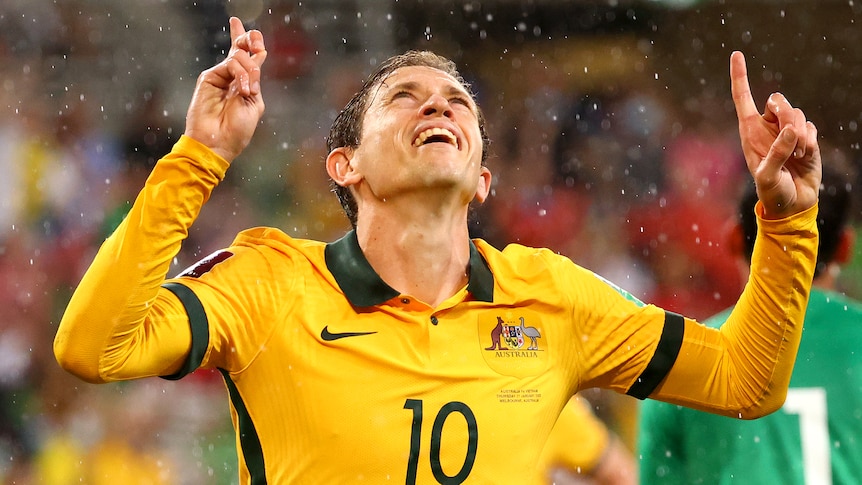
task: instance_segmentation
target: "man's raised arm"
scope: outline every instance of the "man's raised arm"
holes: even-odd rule
[[[174,298],[159,297],[161,284],[201,208],[224,175],[231,161],[248,145],[264,110],[260,87],[260,68],[266,57],[262,34],[255,30],[246,32],[238,18],[230,18],[232,44],[227,59],[200,74],[188,111],[185,133],[170,152],[157,163],[128,215],[115,232],[103,244],[75,291],[61,321],[54,343],[54,354],[62,368],[91,383],[175,373],[184,362],[191,340],[186,312]]]
[[[686,322],[682,345],[670,373],[650,397],[707,411],[747,419],[759,417],[777,410],[784,402],[802,333],[803,322],[815,268],[818,243],[816,220],[818,195],[822,174],[821,158],[815,126],[779,92],[769,96],[763,115],[758,112],[751,94],[743,53],[733,52],[730,64],[732,94],[737,112],[742,146],[748,168],[754,179],[760,201],[757,206],[758,231],[749,280],[739,301],[725,324],[718,330]]]

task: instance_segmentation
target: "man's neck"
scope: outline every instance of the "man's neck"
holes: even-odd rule
[[[419,225],[413,222],[404,222],[392,217],[373,221],[366,225],[358,224],[357,235],[360,247],[369,263],[384,281],[399,292],[410,295],[434,307],[453,295],[467,284],[470,252],[468,230],[463,218],[458,221],[436,221]]]

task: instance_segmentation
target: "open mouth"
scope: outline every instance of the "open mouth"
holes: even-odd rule
[[[413,146],[417,147],[431,143],[446,143],[459,148],[457,138],[452,132],[444,128],[435,128],[437,127],[427,129],[422,132],[414,139]]]

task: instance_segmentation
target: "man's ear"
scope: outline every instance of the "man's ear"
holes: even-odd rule
[[[838,244],[835,253],[834,261],[841,265],[848,264],[851,260],[853,255],[855,243],[855,233],[850,227],[845,227],[843,231],[841,232]]]
[[[481,204],[487,199],[491,189],[492,175],[490,171],[487,167],[483,166],[482,165],[475,195],[475,199]]]
[[[326,169],[329,176],[336,184],[347,187],[354,184],[360,180],[361,176],[355,169],[352,163],[354,151],[348,147],[340,147],[332,150],[326,158]]]

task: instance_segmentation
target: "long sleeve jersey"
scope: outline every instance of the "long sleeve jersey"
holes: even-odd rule
[[[291,238],[277,229],[262,227],[241,232],[231,244],[175,277],[167,278],[170,265],[205,201],[225,174],[228,163],[197,142],[184,136],[154,169],[123,224],[103,244],[70,301],[55,339],[55,354],[63,367],[92,383],[156,376],[179,378],[199,368],[218,368],[226,382],[237,440],[241,483],[528,483],[542,479],[535,464],[562,407],[579,389],[605,387],[643,399],[649,397],[726,415],[753,419],[782,405],[800,338],[817,250],[816,207],[784,220],[761,220],[750,280],[728,323],[718,330],[634,299],[613,284],[552,251],[511,244],[501,251],[479,239],[470,240],[469,284],[434,308],[387,285],[365,259],[353,231],[332,243]]]

